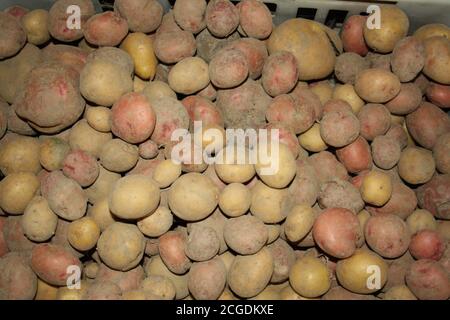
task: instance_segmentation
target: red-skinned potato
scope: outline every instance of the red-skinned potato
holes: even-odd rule
[[[155,0],[119,0],[114,2],[114,11],[121,15],[121,16],[127,20],[129,27],[132,32],[140,32],[149,33],[156,30],[160,24],[164,10],[161,4]]]
[[[11,252],[0,258],[0,268],[2,271],[0,274],[0,299],[5,300],[31,300],[35,297],[37,288],[37,277],[29,265],[26,256],[16,252]]]
[[[449,298],[450,294],[450,281],[446,272],[440,264],[434,260],[422,259],[412,263],[407,272],[405,277],[407,286],[414,294],[417,297],[421,300],[445,300]]]
[[[188,271],[191,266],[191,262],[186,255],[184,250],[187,239],[186,235],[180,231],[170,231],[160,237],[159,246],[159,251],[161,258],[165,264],[173,273],[178,274],[183,274]]]
[[[448,206],[450,191],[450,174],[445,174],[443,175],[436,175],[427,183],[423,185],[416,189],[416,193],[418,201],[420,207],[429,211],[437,218],[450,219],[450,210]]]
[[[265,4],[259,1],[255,0],[245,0],[239,4],[240,24],[243,30],[248,37],[259,39],[265,39],[271,34],[272,30],[272,18],[271,14],[269,10]]]
[[[214,300],[219,297],[226,285],[227,271],[225,265],[220,258],[215,258],[208,261],[193,264],[188,274],[188,286],[189,290],[195,299],[202,300]]]
[[[173,9],[174,18],[177,24],[183,29],[192,33],[197,34],[206,27],[205,14],[206,12],[207,4],[205,0],[181,0],[175,2]]]
[[[97,14],[88,19],[83,29],[83,33],[86,40],[91,44],[99,46],[111,46],[113,47],[119,45],[128,33],[128,22],[117,13],[109,11],[101,14]]]
[[[290,52],[284,51],[274,52],[266,61],[262,73],[262,84],[268,94],[274,97],[283,94],[287,93],[292,90],[297,83],[298,79],[298,74],[296,58]]]
[[[62,286],[67,284],[67,281],[74,271],[69,268],[75,266],[80,268],[82,267],[81,262],[66,249],[62,246],[46,244],[40,244],[35,247],[32,252],[31,262],[31,266],[38,276],[46,282],[53,285]]]
[[[249,71],[249,75],[251,79],[256,79],[260,77],[262,73],[263,67],[268,56],[267,48],[265,42],[257,39],[251,38],[241,38],[243,39],[236,40],[230,43],[228,47],[234,48],[240,51],[244,54],[247,59]]]
[[[330,208],[325,210],[317,217],[313,227],[313,235],[315,243],[323,250],[327,253],[338,258],[346,258],[352,255],[356,249],[358,241],[361,236],[361,229],[358,218],[350,210],[341,208]]]
[[[365,42],[363,33],[364,25],[368,18],[364,16],[354,15],[348,18],[344,23],[342,28],[341,37],[343,45],[344,51],[349,52],[353,52],[358,54],[364,57],[368,52],[368,48]]]
[[[181,30],[175,30],[177,31],[165,32],[160,32],[156,34],[155,39],[153,44],[155,53],[159,60],[165,63],[169,64],[176,63],[187,57],[191,57],[195,54],[196,48],[196,44],[194,36],[190,32]]]
[[[366,140],[371,141],[377,136],[385,134],[388,130],[390,128],[391,122],[390,114],[388,110],[385,106],[381,104],[369,103],[364,106],[359,113],[358,116],[360,122],[361,130],[361,134]]]
[[[370,151],[370,147],[366,140],[363,137],[359,136],[355,141],[342,148],[336,150],[336,154],[339,160],[345,167],[350,173],[358,173],[362,171],[370,169],[372,166],[372,156]]]
[[[425,49],[421,41],[414,37],[407,37],[397,42],[397,43],[393,51],[391,59],[391,65],[393,73],[397,75],[401,82],[407,82],[413,80],[420,72],[424,66],[425,62]]]
[[[418,260],[423,259],[429,259],[438,261],[442,256],[446,248],[446,242],[437,231],[424,229],[418,232],[413,236],[409,245],[409,250],[412,256]]]
[[[7,58],[13,56],[25,45],[27,37],[25,32],[21,26],[19,21],[10,15],[4,12],[0,12],[0,23],[2,27],[3,32],[0,38],[0,59]]]
[[[236,30],[239,24],[239,10],[235,6],[235,5],[228,0],[213,0],[208,3],[205,14],[205,19],[208,30],[215,36],[219,38],[226,37]]]
[[[438,138],[436,143],[433,148],[433,156],[435,160],[437,170],[445,174],[450,173],[450,156],[449,158],[450,150],[450,132],[442,135]]]
[[[413,83],[405,83],[401,84],[401,88],[399,94],[394,98],[386,103],[385,105],[390,112],[397,115],[405,115],[410,113],[414,111],[418,108],[422,101],[422,93],[417,85]]]
[[[443,85],[436,83],[432,82],[428,87],[426,90],[426,95],[430,102],[442,108],[446,109],[450,108],[450,86],[448,85]]]

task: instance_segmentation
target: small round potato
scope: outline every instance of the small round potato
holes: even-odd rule
[[[46,170],[50,171],[62,169],[64,160],[66,156],[69,152],[70,148],[69,144],[65,141],[55,137],[47,138],[42,141],[40,145],[40,163]]]
[[[249,70],[248,61],[244,53],[239,50],[232,47],[225,47],[216,53],[212,58],[209,65],[209,76],[214,86],[224,89],[238,86],[248,78]]]
[[[169,159],[168,159],[159,163],[155,168],[153,174],[153,178],[160,188],[166,188],[170,186],[174,181],[176,181],[181,174],[181,165],[176,163]]]
[[[78,220],[71,222],[69,226],[68,231],[67,237],[70,244],[76,249],[80,251],[87,251],[93,248],[97,243],[101,231],[95,220],[89,217],[85,217]]]
[[[89,125],[94,129],[101,132],[111,132],[111,111],[109,108],[98,106],[100,107],[87,107],[85,114],[85,117]]]
[[[39,154],[40,144],[38,140],[34,138],[16,135],[7,140],[4,144],[1,145],[0,152],[0,169],[3,174],[6,175],[13,173],[24,172],[30,172],[37,174],[41,169]]]
[[[74,180],[78,183],[83,187],[87,187],[93,184],[99,175],[99,167],[96,158],[90,154],[82,150],[73,150],[68,153],[64,159],[63,164],[62,170],[64,175]]]
[[[249,154],[249,149],[236,148],[233,146],[227,146],[218,153],[216,157],[217,160],[214,166],[216,172],[220,179],[227,183],[243,183],[247,182],[254,177],[255,173],[254,165],[249,163],[247,155]],[[244,161],[241,162],[239,156],[241,155],[245,155]]]
[[[219,190],[210,178],[198,173],[193,172],[180,176],[172,185],[169,191],[168,199],[170,208],[177,217],[187,221],[197,221],[206,218],[217,206],[219,194]]]
[[[30,240],[37,242],[42,242],[46,241],[52,237],[55,233],[58,221],[58,217],[50,208],[46,199],[40,196],[35,196],[29,203],[24,212],[21,222],[24,233]]]
[[[175,298],[176,293],[176,289],[174,285],[170,279],[164,276],[158,275],[150,275],[144,279],[141,284],[141,288],[146,291],[151,293],[165,300],[171,300]]]
[[[289,275],[289,282],[292,288],[301,296],[309,298],[316,298],[326,293],[331,286],[330,273],[327,267],[320,259],[310,256],[305,256],[305,257],[298,259],[291,269]]]
[[[295,242],[299,241],[305,237],[311,230],[313,226],[315,218],[315,214],[313,210],[310,206],[302,205],[297,205],[293,207],[288,215],[284,224],[284,232],[286,236],[290,241]]]
[[[141,219],[136,223],[140,231],[145,235],[149,237],[158,237],[162,235],[168,231],[171,227],[173,223],[173,218],[172,214],[168,208],[164,206],[160,206],[150,215]]]
[[[230,217],[238,217],[244,214],[249,210],[251,203],[251,191],[247,187],[242,184],[238,183],[231,183],[224,188],[221,192],[219,196],[219,205],[224,214]]]
[[[289,194],[288,189],[278,189],[272,188],[258,180],[252,189],[252,202],[250,208],[250,212],[255,216],[261,219],[265,223],[279,223],[286,217],[288,212],[284,206],[285,201]]]
[[[328,147],[326,143],[323,140],[320,134],[320,125],[319,123],[315,123],[312,127],[305,132],[299,135],[298,139],[301,146],[302,147],[307,150],[313,152],[318,152],[326,150]]]
[[[175,99],[177,98],[176,94],[170,87],[167,83],[157,80],[155,80],[150,82],[143,88],[142,92],[150,101],[158,99],[164,97],[170,97]]]
[[[216,232],[213,228],[206,226],[200,226],[193,224],[190,229],[189,234],[186,245],[185,252],[188,257],[192,260],[197,261],[206,261],[211,259],[218,253],[220,246],[220,242]]]
[[[249,255],[254,254],[260,250],[267,242],[268,238],[268,231],[262,220],[250,215],[246,215],[239,217],[230,219],[226,222],[224,230],[224,237],[226,242],[229,247],[239,254],[244,255]]]
[[[89,153],[93,156],[97,158],[99,157],[101,150],[105,143],[112,139],[112,134],[109,132],[100,132],[94,129],[89,125],[85,119],[82,119],[73,126],[70,130],[69,139],[69,143],[72,150],[80,149]]]
[[[47,10],[40,9],[36,9],[29,12],[22,17],[21,22],[22,26],[26,33],[28,42],[35,45],[41,45],[47,42],[50,38],[48,27],[49,13]]]
[[[360,124],[358,119],[352,112],[343,110],[339,110],[335,111],[332,111],[325,113],[321,120],[320,127],[320,132],[321,136],[325,143],[334,147],[343,147],[351,143],[356,140],[359,135],[360,131]]]
[[[432,156],[431,152],[425,149],[416,147],[409,147],[404,149],[401,155],[400,159],[398,163],[398,171],[401,178],[407,182],[413,184],[423,184],[431,179],[435,171],[435,162]]]
[[[407,218],[406,222],[412,235],[413,235],[419,231],[427,229],[430,230],[438,230],[438,223],[432,214],[428,211],[424,209],[417,209]]]
[[[145,238],[135,225],[122,223],[118,222],[114,222],[103,232],[98,240],[97,247],[97,252],[104,263],[110,268],[121,271],[126,271],[130,270],[139,264],[143,256],[145,248]]]
[[[195,93],[203,89],[208,85],[210,80],[209,73],[208,64],[202,59],[198,57],[191,57],[183,59],[179,62],[169,71],[168,82],[170,86],[175,92],[183,94],[188,95]]]
[[[14,215],[23,214],[27,206],[39,190],[40,183],[38,178],[34,174],[26,172],[16,173],[10,174],[0,182],[0,207],[9,214]]]
[[[138,147],[134,145],[128,143],[120,139],[112,139],[105,144],[100,154],[100,162],[104,168],[110,171],[119,173],[128,171],[133,168],[136,164],[139,158],[139,154]]]
[[[225,288],[227,277],[226,267],[220,258],[216,258],[209,261],[196,263],[193,264],[188,274],[188,288],[194,298],[198,300],[214,300],[219,297]]]
[[[360,190],[363,200],[367,203],[377,206],[381,206],[385,204],[391,197],[392,193],[392,182],[391,177],[387,174],[377,170],[373,170],[364,176]]]
[[[101,230],[102,232],[110,225],[115,222],[115,218],[109,209],[108,201],[108,197],[105,196],[95,202],[92,207],[89,208],[88,212],[88,216],[92,217],[95,221]]]
[[[137,219],[142,218],[154,212],[160,201],[160,191],[156,183],[150,178],[140,174],[126,176],[120,179],[116,182],[109,197],[109,207],[112,213],[121,218],[126,219]]]

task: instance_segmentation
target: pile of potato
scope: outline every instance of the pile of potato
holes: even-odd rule
[[[96,13],[90,0],[57,0],[49,11],[12,7],[0,13],[0,257],[0,299],[450,299],[450,119],[447,112],[450,107],[450,27],[440,24],[427,24],[410,35],[408,16],[396,6],[381,6],[381,29],[368,29],[365,16],[350,16],[339,33],[317,22],[298,18],[273,27],[271,11],[259,0],[244,0],[235,5],[228,0],[177,0],[169,13],[155,0],[115,0],[114,11]],[[215,142],[202,132],[193,132],[195,121],[202,121],[203,129],[215,129],[225,139],[225,128],[279,130],[279,171],[267,176],[262,162],[238,164],[233,160],[211,165],[188,156],[180,163],[170,159],[177,142],[170,139],[176,129],[188,129],[198,138],[191,148],[203,150]],[[81,30],[66,27],[68,5],[78,5],[81,10]],[[216,156],[235,146],[230,143],[223,149],[215,145]],[[247,146],[236,151],[248,154]]]

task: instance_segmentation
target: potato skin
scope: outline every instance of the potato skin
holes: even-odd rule
[[[336,60],[335,69],[335,75],[340,82],[347,83],[354,85],[357,74],[361,71],[370,67],[370,63],[365,59],[356,53],[351,52],[347,52],[338,56]]]
[[[37,289],[37,278],[35,274],[24,256],[17,252],[11,252],[0,258],[0,268],[2,271],[0,274],[0,299],[5,300],[32,300],[35,296]]]
[[[281,239],[278,239],[266,247],[271,252],[274,262],[274,271],[271,278],[270,283],[281,283],[289,278],[289,271],[295,262],[296,259],[294,251],[290,245],[285,241]]]
[[[0,12],[0,24],[3,31],[0,40],[0,59],[8,58],[16,54],[25,44],[27,39],[26,34],[20,24],[15,18],[8,14],[4,12]]]
[[[206,9],[205,16],[206,25],[209,31],[215,36],[221,38],[226,37],[236,30],[239,24],[239,10],[228,0],[214,0],[209,2]]]
[[[83,33],[86,40],[91,44],[99,46],[109,46],[113,47],[119,45],[121,41],[125,38],[128,33],[128,22],[116,12],[105,12],[103,13],[94,15],[87,20],[83,29]]]
[[[68,153],[63,161],[63,165],[62,169],[64,174],[68,177],[74,180],[80,184],[80,186],[85,187],[90,186],[97,178],[99,174],[99,167],[96,160],[93,156],[86,152],[81,150],[75,150]]]
[[[23,213],[29,203],[37,193],[40,183],[38,178],[34,174],[27,172],[20,172],[18,173],[14,173],[9,175],[0,182],[0,207],[6,212],[11,215],[19,215]]]
[[[219,297],[226,285],[227,273],[226,267],[220,258],[215,258],[208,261],[194,263],[191,268],[188,274],[188,288],[193,297],[198,300],[215,300]]]
[[[422,259],[412,263],[406,274],[406,283],[408,287],[414,294],[417,297],[421,300],[446,300],[450,295],[450,284],[446,272],[438,262],[426,259]]]
[[[395,140],[386,136],[376,136],[371,145],[372,155],[374,162],[379,168],[388,170],[392,168],[396,165],[400,158],[401,153],[401,149],[399,143]]]
[[[367,17],[358,15],[352,15],[346,19],[343,25],[341,34],[341,38],[343,45],[344,51],[349,52],[353,52],[361,56],[365,56],[368,52],[368,48],[365,42],[363,32]]]
[[[253,216],[247,215],[230,219],[226,222],[224,230],[224,238],[230,248],[239,254],[244,255],[254,254],[260,250],[266,243],[268,239],[268,233],[267,229],[261,220]]]
[[[355,83],[355,90],[360,97],[365,100],[372,103],[383,103],[388,101],[395,97],[400,91],[400,81],[396,75],[388,71],[378,68],[371,68],[362,71],[356,76]]]
[[[249,76],[254,80],[260,77],[262,73],[265,62],[268,56],[267,48],[265,42],[257,39],[251,38],[240,38],[242,39],[232,41],[227,47],[233,48],[238,50],[242,52],[247,59],[249,71]]]
[[[191,262],[186,255],[184,250],[186,243],[187,239],[186,234],[181,231],[170,231],[163,235],[159,239],[159,250],[160,256],[163,261],[170,271],[176,274],[183,274],[187,272],[191,266]]]
[[[170,64],[176,63],[186,58],[194,56],[196,49],[196,42],[194,37],[191,32],[180,30],[165,32],[158,32],[155,37],[155,39],[153,44],[155,53],[159,60],[165,63]]]
[[[213,228],[206,226],[199,226],[194,223],[190,226],[189,235],[186,244],[185,252],[188,257],[192,260],[197,261],[207,261],[213,258],[218,252],[220,248],[220,241],[215,230]]]
[[[207,6],[206,0],[180,0],[175,3],[173,8],[173,12],[174,18],[177,24],[184,30],[197,34],[206,27],[206,22],[204,18],[205,13]]]
[[[435,162],[432,156],[431,152],[425,149],[417,147],[408,147],[402,151],[400,159],[398,163],[398,169],[399,173],[403,180],[409,183],[414,184],[420,184],[428,182],[432,177],[435,171]]]
[[[306,256],[297,260],[290,270],[289,277],[289,281],[292,288],[300,295],[307,298],[314,298],[322,295],[327,292],[331,284],[329,271],[324,263],[315,257],[310,256]]]
[[[450,68],[448,62],[450,58],[450,39],[443,36],[435,36],[427,39],[423,41],[425,48],[425,64],[423,69],[423,73],[430,78],[435,81],[445,85],[450,85]]]
[[[159,2],[154,0],[119,0],[114,2],[114,11],[127,20],[128,26],[132,32],[138,32],[149,33],[154,31],[157,29],[161,22],[163,14],[163,8]]]
[[[389,129],[391,125],[390,114],[388,110],[384,105],[375,103],[369,103],[364,106],[358,114],[358,118],[360,122],[361,131],[361,136],[365,138],[366,140],[371,141],[377,136],[385,134]]]
[[[236,256],[231,266],[227,277],[229,286],[232,291],[239,296],[245,298],[254,297],[264,289],[269,282],[273,272],[274,262],[271,253],[267,248],[264,248],[255,254],[243,256]]]
[[[22,26],[24,30],[27,34],[27,41],[32,44],[37,45],[41,45],[47,42],[50,38],[48,27],[49,13],[47,10],[41,9],[37,9],[26,13],[21,19]]]
[[[273,97],[287,93],[292,90],[297,83],[298,79],[298,74],[296,58],[292,53],[285,51],[280,51],[272,54],[265,62],[262,74],[262,84],[267,93]]]
[[[450,211],[447,204],[449,200],[450,180],[450,175],[448,174],[441,175],[437,174],[430,181],[423,185],[417,188],[416,193],[418,201],[420,207],[429,211],[437,218],[449,219],[450,215]]]
[[[356,245],[361,235],[361,230],[358,219],[350,210],[342,208],[327,208],[317,217],[312,230],[314,239],[318,246],[327,253],[335,257],[342,258],[346,258],[352,255],[356,249]],[[341,239],[340,241],[336,241],[337,237]]]
[[[396,258],[404,254],[408,248],[411,237],[409,230],[406,224],[402,219],[395,215],[389,214],[371,216],[366,222],[364,232],[366,241],[370,247],[377,253],[386,258]]]
[[[350,173],[358,173],[371,168],[372,166],[372,155],[370,151],[370,147],[366,140],[363,137],[359,136],[356,140],[342,148],[336,149],[336,154],[339,160],[345,167]]]
[[[432,230],[425,230],[427,229],[419,231],[413,236],[409,245],[409,250],[412,256],[418,260],[423,259],[429,259],[437,261],[440,260],[444,253],[446,248],[446,243],[442,236],[436,231]]]
[[[40,196],[35,196],[29,203],[26,208],[22,217],[21,222],[24,233],[27,237],[33,241],[40,242],[45,241],[49,239],[54,235],[57,226],[58,218],[51,210],[46,199]]]
[[[422,146],[427,149],[432,149],[440,135],[450,132],[450,119],[446,113],[436,106],[428,102],[422,102],[418,109],[406,116],[406,124],[408,131],[414,139],[416,141]]]
[[[393,73],[397,75],[401,82],[407,82],[413,80],[420,72],[423,68],[425,64],[425,49],[421,41],[414,37],[407,37],[399,41],[398,41],[393,51],[391,59],[391,65]]]
[[[426,90],[426,95],[429,101],[434,104],[444,109],[449,109],[450,107],[450,86],[446,85],[441,85],[437,83],[430,83],[430,84]]]
[[[361,211],[364,207],[364,202],[361,197],[359,190],[355,187],[349,182],[338,179],[334,179],[329,181],[322,184],[320,188],[321,189],[318,198],[318,202],[321,208],[344,208],[349,210],[356,214]]]
[[[208,66],[206,62],[202,59],[198,57],[187,57],[178,62],[169,72],[168,78],[168,82],[170,86],[175,92],[180,93],[187,95],[192,94],[199,91],[203,89],[208,85],[210,80],[210,76],[208,72]]]
[[[245,34],[249,37],[260,39],[265,39],[271,34],[272,30],[272,17],[270,12],[265,4],[261,2],[254,0],[244,0],[238,6],[240,18],[240,24]]]
[[[433,156],[435,160],[437,170],[445,174],[450,173],[450,157],[448,156],[450,153],[450,132],[442,135],[437,139],[436,143],[433,148]]]
[[[46,282],[52,285],[61,286],[66,285],[66,282],[71,274],[69,271],[68,267],[73,266],[78,266],[81,271],[82,266],[81,262],[65,248],[59,245],[43,244],[39,244],[32,250],[31,266],[37,275]]]
[[[225,47],[217,52],[212,58],[209,64],[209,76],[214,86],[224,89],[236,87],[247,79],[249,71],[248,62],[244,54],[239,50],[229,47]]]
[[[115,222],[103,231],[97,243],[97,252],[104,263],[109,267],[115,270],[122,271],[127,271],[132,269],[138,265],[143,256],[145,248],[145,238],[136,226],[119,222]]]
[[[360,131],[360,124],[358,119],[352,112],[338,111],[333,111],[325,113],[322,118],[320,128],[321,137],[327,144],[337,148],[346,146],[356,140],[359,135]]]

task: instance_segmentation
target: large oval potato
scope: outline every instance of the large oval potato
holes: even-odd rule
[[[383,103],[388,101],[395,97],[400,91],[401,85],[397,76],[391,72],[381,69],[373,68],[361,71],[356,77],[355,84],[355,90],[360,97],[368,102],[377,103]]]

